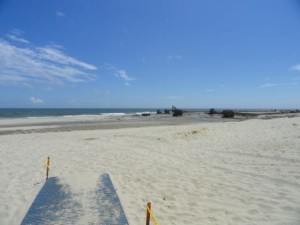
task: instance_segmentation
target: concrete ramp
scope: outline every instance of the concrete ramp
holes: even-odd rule
[[[54,224],[57,225],[61,224],[66,225],[84,224],[93,225],[128,225],[126,217],[120,201],[108,174],[103,174],[100,176],[96,189],[88,190],[83,190],[82,192],[73,194],[68,186],[60,184],[58,178],[54,177],[48,179],[45,183],[33,202],[22,222],[21,225],[50,225]]]

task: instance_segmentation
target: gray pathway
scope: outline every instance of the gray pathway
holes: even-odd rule
[[[87,191],[89,192],[75,195],[70,192],[70,188],[66,185],[60,184],[58,178],[54,177],[49,179],[43,186],[29,209],[22,222],[21,225],[30,225],[75,224],[102,225],[129,225],[120,201],[108,174],[102,174],[99,179],[97,186],[94,191]],[[84,206],[81,202],[85,202]]]

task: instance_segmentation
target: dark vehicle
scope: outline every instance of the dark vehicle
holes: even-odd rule
[[[178,109],[174,106],[172,106],[173,117],[174,116],[178,117],[176,116],[182,116],[183,115],[183,111],[180,109]]]
[[[222,111],[223,117],[224,118],[233,118],[235,114],[234,111],[230,110],[224,110]]]
[[[211,108],[209,112],[209,116],[210,115],[216,114],[216,113],[215,109]]]

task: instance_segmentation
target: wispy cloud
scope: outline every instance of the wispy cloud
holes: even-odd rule
[[[206,89],[205,92],[208,93],[212,93],[216,91],[213,89]]]
[[[12,38],[8,37],[10,40],[5,40],[0,38],[0,83],[4,84],[25,85],[33,86],[39,84],[62,84],[66,82],[78,83],[92,80],[96,77],[90,72],[97,70],[95,66],[78,60],[65,54],[61,49],[54,46],[35,46],[32,42],[29,46],[29,41],[19,41],[17,45],[11,42]]]
[[[11,40],[19,42],[29,44],[27,43],[31,43],[29,41],[24,38],[16,36],[17,35],[10,34],[5,35]]]
[[[45,46],[47,47],[43,47],[37,48],[39,51],[41,59],[48,60],[54,62],[59,62],[62,64],[69,65],[73,65],[81,67],[84,69],[91,70],[97,70],[97,67],[93,66],[93,65],[82,62],[64,54],[61,50],[56,48],[57,47],[49,46]]]
[[[178,54],[173,54],[175,55],[171,55],[167,56],[167,59],[170,60],[178,60],[183,59],[183,56]]]
[[[126,71],[124,70],[119,70],[115,72],[115,76],[120,78],[124,80],[124,84],[128,86],[130,85],[129,82],[135,79],[132,79],[134,78],[129,77]]]
[[[22,37],[23,32],[21,30],[17,29],[13,28],[15,29],[11,29],[11,30],[7,35],[6,33],[6,37],[12,41],[17,42],[28,44],[30,43],[29,41]]]
[[[291,82],[289,83],[267,83],[259,86],[259,88],[269,88],[279,86],[295,85],[297,85],[297,83],[295,82]]]
[[[293,66],[289,69],[293,70],[300,71],[300,64]]]
[[[300,64],[293,66],[289,69],[291,70],[298,71],[300,71]],[[299,81],[300,80],[300,76],[299,75],[297,76],[292,78],[293,81]]]
[[[36,105],[37,104],[44,104],[44,101],[42,99],[34,97],[30,97],[30,99],[31,103]]]
[[[135,78],[129,76],[125,70],[123,69],[119,69],[116,67],[109,64],[105,64],[106,69],[109,69],[107,70],[112,71],[114,76],[123,80],[124,84],[124,85],[129,86],[130,86],[130,82],[136,80]]]
[[[56,11],[56,16],[59,17],[66,17],[66,14],[60,11]]]
[[[12,28],[9,33],[14,35],[17,36],[22,36],[23,35],[23,31],[20,30],[15,28]]]
[[[278,86],[282,86],[284,84],[278,83],[265,83],[267,84],[263,84],[258,87],[261,88],[266,88]]]

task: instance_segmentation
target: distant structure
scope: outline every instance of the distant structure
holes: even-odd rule
[[[162,114],[162,111],[161,110],[157,110],[156,113],[158,114]]]
[[[222,111],[223,117],[224,118],[233,118],[235,114],[234,111],[230,110],[224,110]]]
[[[146,116],[144,117],[150,116],[150,113],[142,113],[142,116]]]
[[[178,117],[176,116],[182,116],[183,115],[183,111],[180,109],[178,109],[174,106],[172,106],[173,117],[174,116]]]
[[[209,116],[210,115],[216,114],[216,112],[214,108],[211,108],[209,112]]]
[[[164,114],[170,114],[170,111],[172,110],[166,109],[164,110]]]

